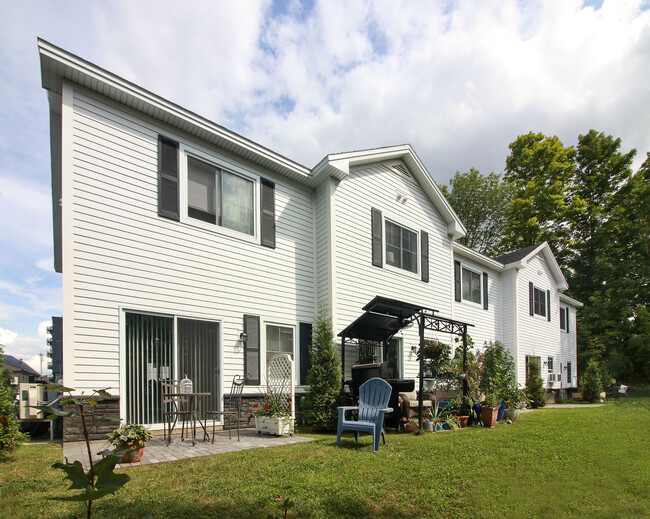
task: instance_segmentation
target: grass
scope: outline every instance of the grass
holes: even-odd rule
[[[499,425],[493,430],[474,428],[464,431],[419,435],[389,433],[378,453],[373,455],[369,436],[363,436],[358,446],[351,435],[344,438],[341,449],[335,447],[335,435],[312,435],[317,441],[275,448],[251,450],[127,470],[134,479],[114,495],[94,503],[95,517],[218,517],[265,518],[268,513],[280,514],[273,501],[282,488],[303,505],[296,513],[295,518],[348,517],[577,517],[650,517],[650,434],[650,398],[629,398],[597,408],[544,409],[522,414],[515,425]],[[49,444],[27,444],[20,449],[13,460],[0,464],[0,517],[23,518],[42,517],[55,518],[84,516],[82,504],[42,500],[67,493],[61,473],[49,467],[61,457],[61,447]]]

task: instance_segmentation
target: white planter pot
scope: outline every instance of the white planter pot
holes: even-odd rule
[[[255,422],[257,433],[263,433],[279,435],[292,435],[292,422],[290,418],[286,417],[277,417],[255,416]]]

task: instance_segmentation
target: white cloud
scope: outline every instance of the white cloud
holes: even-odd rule
[[[0,344],[4,345],[5,346],[12,344],[18,335],[17,333],[7,329],[0,328]]]
[[[44,339],[46,340],[49,336],[49,332],[48,334],[47,328],[52,326],[52,322],[51,320],[47,320],[39,323],[38,328],[38,336],[40,339]]]

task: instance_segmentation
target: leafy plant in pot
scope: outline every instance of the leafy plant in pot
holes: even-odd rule
[[[486,395],[485,405],[481,407],[481,419],[483,423],[484,427],[493,428],[497,420],[498,411],[500,403],[500,399],[496,392],[487,392]]]
[[[147,441],[152,438],[151,432],[143,426],[136,424],[126,424],[111,432],[108,436],[108,441],[116,447],[115,453],[122,456],[121,461],[127,463],[137,462],[141,460],[144,450]]]
[[[473,404],[473,400],[468,396],[459,396],[452,401],[452,408],[456,411],[461,428],[467,427],[470,415],[472,411]]]
[[[525,401],[525,394],[523,390],[519,389],[518,384],[515,382],[510,385],[503,396],[506,407],[504,415],[504,419],[514,422],[518,419],[520,406],[522,401]]]

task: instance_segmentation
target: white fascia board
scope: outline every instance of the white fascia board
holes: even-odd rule
[[[219,143],[231,146],[240,153],[250,155],[251,160],[264,165],[270,169],[302,183],[307,183],[310,177],[310,169],[241,136],[217,124],[99,67],[48,42],[39,38],[38,43],[41,65],[42,88],[55,93],[61,93],[61,86],[64,79],[94,91],[162,121],[167,124],[192,134],[198,135],[205,132],[213,137]]]
[[[585,305],[581,302],[571,297],[561,293],[560,292],[559,297],[560,301],[577,308],[581,308]]]
[[[327,155],[312,171],[311,177],[313,182],[312,188],[319,184],[328,174],[340,180],[349,174],[350,168],[382,161],[397,160],[402,160],[412,173],[427,196],[447,224],[447,232],[455,240],[467,234],[465,227],[412,148],[409,144],[380,148]]]
[[[453,244],[453,250],[454,254],[471,260],[476,263],[496,271],[501,272],[505,270],[503,264],[468,247],[455,242]]]

